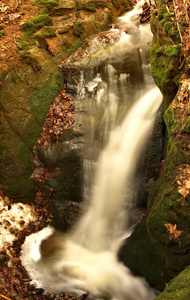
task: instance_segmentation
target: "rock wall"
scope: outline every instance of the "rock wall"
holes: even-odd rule
[[[178,274],[186,267],[190,264],[190,196],[190,167],[189,144],[190,136],[189,99],[190,95],[189,64],[189,59],[183,43],[185,39],[188,26],[188,15],[185,9],[184,3],[177,1],[177,6],[173,6],[173,1],[156,1],[156,5],[151,17],[151,26],[154,36],[151,49],[151,55],[152,73],[155,81],[163,95],[163,104],[164,120],[166,128],[166,143],[165,156],[160,166],[159,174],[158,178],[149,184],[148,208],[147,214],[145,220],[139,224],[125,246],[121,249],[120,254],[121,259],[136,273],[145,276],[149,282],[158,288],[162,289],[169,280]],[[162,298],[161,294],[157,299],[167,299],[169,288]],[[183,23],[179,27],[179,21],[178,17],[183,18]],[[185,270],[189,274],[189,269]],[[181,299],[187,299],[187,297]]]
[[[153,31],[155,35],[152,47],[152,65],[153,75],[164,96],[164,101],[166,110],[164,114],[164,119],[167,131],[167,146],[163,171],[160,177],[152,184],[148,201],[148,208],[149,212],[147,220],[147,227],[149,236],[157,251],[164,259],[169,273],[173,277],[186,267],[190,262],[190,251],[189,240],[190,229],[188,225],[190,222],[190,210],[189,199],[190,185],[189,176],[190,172],[189,141],[189,132],[190,126],[188,100],[190,95],[189,90],[189,83],[187,70],[188,68],[188,63],[183,53],[183,45],[181,39],[181,33],[178,22],[175,20],[176,12],[173,6],[173,1],[157,1],[157,8],[152,17]],[[154,32],[155,26],[155,19],[157,23],[158,30]],[[159,40],[161,47],[155,52]],[[160,68],[163,73],[160,77]],[[160,63],[164,66],[162,70]]]
[[[6,47],[7,43],[6,37],[9,35],[14,42],[12,47],[15,47],[14,52],[13,63],[2,59],[0,69],[0,87],[1,91],[0,106],[0,114],[1,118],[0,129],[0,162],[1,172],[0,187],[9,197],[26,201],[32,200],[36,191],[35,186],[31,177],[34,170],[33,163],[33,148],[40,134],[42,126],[51,103],[56,96],[60,93],[64,85],[64,78],[58,69],[61,62],[82,45],[83,41],[90,35],[105,30],[117,15],[122,13],[130,8],[128,0],[107,1],[103,0],[97,1],[68,1],[64,0],[46,1],[37,0],[28,4],[27,11],[30,11],[30,19],[21,21],[22,17],[25,13],[25,4],[20,1],[16,8],[6,6],[4,10],[0,10],[3,20],[10,20],[10,14],[14,9],[19,17],[14,20],[15,24],[15,30],[20,30],[20,36],[16,39],[11,26],[11,21],[6,21],[4,27],[4,34],[0,36],[3,46]],[[75,164],[73,159],[70,167],[72,176],[76,177],[74,168],[80,164],[79,162]],[[67,181],[69,185],[68,175],[60,177],[55,184],[59,184],[65,182],[67,176]],[[67,138],[62,137],[63,144]],[[66,175],[68,172],[68,167],[65,165],[66,171]],[[70,183],[76,180],[70,178]],[[44,167],[46,163],[43,159]],[[68,198],[74,196],[68,195]],[[62,160],[62,165],[65,164]]]

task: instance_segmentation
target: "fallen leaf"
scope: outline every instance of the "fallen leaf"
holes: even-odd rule
[[[172,225],[171,223],[164,224],[165,228],[166,227],[169,234],[169,239],[172,240],[180,242],[179,241],[178,239],[179,237],[183,231],[181,230],[177,230],[177,226],[176,224]]]
[[[183,187],[177,191],[179,191],[179,192],[184,198],[188,195],[189,191],[184,187]]]

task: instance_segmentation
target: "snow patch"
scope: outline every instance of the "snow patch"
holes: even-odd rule
[[[1,196],[0,199],[0,223],[1,227],[0,236],[0,251],[4,250],[8,247],[12,245],[13,241],[15,241],[17,238],[15,233],[22,230],[27,227],[30,222],[34,222],[37,221],[37,217],[35,213],[34,208],[28,204],[18,203],[11,204],[9,205],[7,200],[5,196],[4,200]]]

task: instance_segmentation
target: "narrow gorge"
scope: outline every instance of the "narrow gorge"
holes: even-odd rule
[[[148,299],[166,300],[171,299],[189,300],[190,229],[189,198],[190,185],[189,142],[189,24],[190,15],[188,1],[139,1],[81,1],[38,1],[20,0],[17,4],[4,1],[0,6],[1,25],[0,88],[1,141],[0,150],[1,178],[0,219],[2,230],[0,241],[0,297],[10,299],[85,299]],[[50,236],[40,244],[39,239]]]

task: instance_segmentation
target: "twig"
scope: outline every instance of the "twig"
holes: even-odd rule
[[[0,293],[0,297],[2,297],[4,299],[9,300],[13,300],[5,296]]]
[[[14,42],[21,50],[22,47],[16,42],[15,35],[14,37]]]
[[[176,11],[175,7],[176,5],[175,0],[173,0],[174,11],[175,13],[177,26],[181,41],[183,44],[183,40],[180,28],[178,20]]]
[[[20,1],[16,0],[16,3],[15,10],[18,8],[19,2]]]

